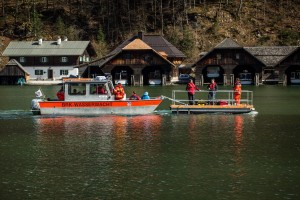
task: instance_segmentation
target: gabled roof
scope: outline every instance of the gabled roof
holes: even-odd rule
[[[26,70],[17,60],[13,59],[9,60],[9,62],[5,65],[4,69],[6,66],[18,66],[25,74],[30,75],[30,73],[26,71]]]
[[[99,59],[94,60],[88,63],[77,66],[79,68],[86,68],[91,65],[97,65],[101,68],[102,67],[108,62],[123,52],[125,52],[135,50],[146,50],[151,51],[153,52],[164,60],[168,63],[174,67],[175,67],[175,65],[167,59],[164,56],[164,55],[159,52],[156,51],[147,45],[146,43],[139,39],[135,39],[133,42],[127,45],[123,48],[118,51],[113,51],[116,53],[112,54],[109,54],[109,55]]]
[[[277,65],[280,61],[284,59],[298,48],[297,46],[269,46],[267,47],[244,47],[244,49],[251,53],[254,56],[261,61],[267,66],[273,66]]]
[[[111,52],[108,54],[114,54],[122,49],[127,45],[136,39],[140,39],[153,49],[158,52],[164,52],[170,57],[185,58],[186,56],[179,50],[173,45],[160,35],[148,35],[141,33],[139,33],[126,40],[121,44],[117,47]]]
[[[3,53],[3,56],[63,56],[61,55],[68,56],[76,55],[77,56],[82,55],[87,48],[90,42],[88,41],[63,41],[59,44],[55,41],[42,41],[42,44],[40,44],[36,41],[11,41]]]
[[[213,49],[206,53],[203,53],[203,56],[198,59],[192,66],[193,67],[199,62],[202,60],[203,60],[210,55],[216,50],[223,49],[238,49],[246,52],[254,57],[254,59],[258,60],[258,62],[262,62],[260,63],[265,64],[264,62],[260,60],[244,48],[242,47],[233,40],[230,38],[226,38],[220,43],[213,48]]]
[[[230,38],[227,38],[225,39],[214,48],[217,49],[221,49],[236,48],[242,48],[240,45]]]
[[[122,50],[137,50],[152,49],[151,47],[141,40],[139,39],[135,39],[135,40],[128,44],[124,47],[123,46]]]

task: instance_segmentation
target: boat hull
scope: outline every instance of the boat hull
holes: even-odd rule
[[[255,110],[253,106],[249,105],[243,105],[243,104],[238,106],[232,105],[171,105],[170,108],[172,112],[172,113],[179,114],[195,114],[214,113],[230,113],[235,114],[248,113]]]
[[[49,101],[45,101],[39,102],[40,108],[40,114],[43,115],[102,115],[108,114],[133,115],[139,115],[152,113],[162,101],[161,99],[153,99],[149,100],[139,100],[105,101]]]

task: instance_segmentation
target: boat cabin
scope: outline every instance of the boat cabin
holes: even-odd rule
[[[78,79],[65,79],[63,80],[63,84],[65,96],[65,101],[89,101],[114,100],[114,96],[112,93],[114,87],[112,82],[104,77],[100,76],[102,77],[98,77],[95,79],[84,78]]]

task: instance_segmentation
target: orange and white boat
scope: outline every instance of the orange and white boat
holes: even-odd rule
[[[140,115],[152,113],[162,101],[162,97],[151,98],[147,100],[131,100],[127,98],[125,93],[124,99],[116,100],[114,93],[113,94],[114,88],[112,81],[107,79],[104,77],[98,77],[95,79],[89,79],[79,78],[65,79],[63,80],[62,91],[64,94],[64,100],[52,99],[45,99],[40,89],[36,93],[36,98],[31,101],[31,109],[33,114],[50,115],[102,115],[106,114],[127,115]]]

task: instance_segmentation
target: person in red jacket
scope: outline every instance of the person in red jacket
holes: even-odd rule
[[[186,89],[188,93],[188,97],[189,103],[190,105],[194,105],[194,98],[195,90],[201,91],[200,90],[195,84],[194,84],[192,79],[189,80],[191,81],[187,84]]]
[[[236,78],[236,82],[235,82],[233,90],[234,90],[234,95],[235,105],[240,105],[241,94],[242,86],[239,78]]]
[[[56,93],[58,94],[56,94],[59,101],[64,101],[65,97],[63,89],[63,87],[61,87],[61,89]]]
[[[211,82],[207,87],[209,91],[208,96],[209,103],[210,105],[214,105],[216,102],[215,103],[216,94],[217,89],[218,91],[218,86],[216,82],[215,83],[215,79],[211,79]]]

